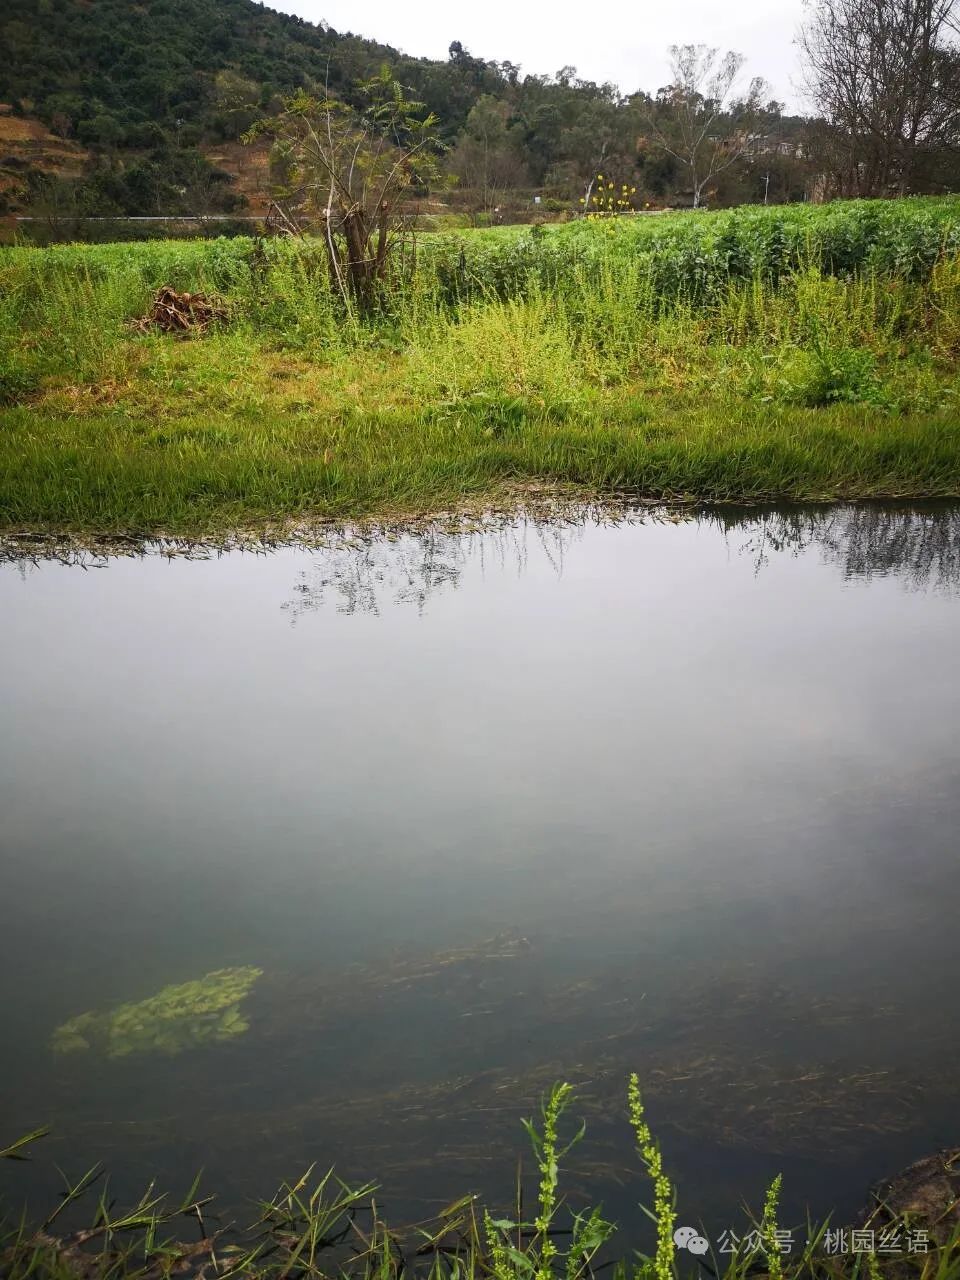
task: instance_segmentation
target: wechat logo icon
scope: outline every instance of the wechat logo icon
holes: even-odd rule
[[[677,1229],[674,1233],[673,1239],[678,1248],[685,1249],[695,1255],[705,1255],[710,1247],[707,1239],[699,1234],[694,1227],[684,1226]]]

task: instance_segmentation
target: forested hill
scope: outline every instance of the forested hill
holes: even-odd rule
[[[358,82],[377,73],[383,64],[439,117],[450,179],[460,193],[477,192],[478,208],[502,202],[504,192],[542,190],[562,205],[574,202],[600,161],[634,184],[641,200],[684,198],[672,160],[642,148],[641,95],[579,79],[572,66],[549,76],[523,74],[515,63],[482,61],[453,41],[446,61],[415,58],[383,44],[267,9],[251,0],[3,0],[0,36],[0,211],[58,216],[248,211],[266,199],[266,151],[254,160],[237,143],[244,131],[296,88],[328,86],[333,94],[350,102]],[[770,162],[727,172],[721,203],[762,197]],[[779,200],[803,195],[802,178],[774,155],[784,174],[774,177],[772,196]]]
[[[90,208],[150,213],[156,205],[171,207],[179,190],[195,179],[201,148],[236,140],[252,121],[297,87],[328,84],[334,93],[349,100],[356,82],[389,63],[438,116],[448,141],[456,138],[476,100],[484,93],[503,94],[511,71],[472,57],[455,41],[447,62],[408,57],[389,46],[267,9],[251,0],[4,0],[0,29],[0,113],[0,169],[5,142],[18,137],[34,139],[33,151],[41,161],[33,185],[50,169],[36,140],[44,134],[48,153],[64,163],[81,155]]]
[[[187,128],[233,137],[241,109],[267,106],[273,97],[302,85],[329,82],[335,91],[345,91],[360,76],[374,72],[383,61],[421,72],[416,79],[446,79],[449,91],[443,107],[470,105],[465,95],[456,93],[457,67],[415,62],[389,47],[273,11],[249,0],[5,0],[0,36],[0,99],[39,117],[47,126],[86,145],[141,147],[155,143],[159,135]]]

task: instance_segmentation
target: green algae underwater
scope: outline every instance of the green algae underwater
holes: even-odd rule
[[[457,1158],[467,1178],[478,1150],[467,1136],[482,1116],[487,1140],[507,1153],[516,1119],[561,1077],[577,1083],[581,1113],[597,1125],[590,1153],[595,1170],[624,1172],[617,1137],[608,1131],[621,1106],[622,1081],[634,1064],[641,1066],[646,1095],[669,1115],[669,1131],[694,1144],[704,1141],[747,1152],[755,1141],[784,1158],[805,1153],[810,1125],[839,1152],[871,1137],[890,1140],[909,1130],[920,1095],[958,1096],[946,1045],[934,1036],[912,1062],[837,1067],[835,1055],[853,1034],[869,1038],[895,1023],[908,1024],[908,1010],[892,996],[882,1002],[819,996],[749,970],[700,982],[681,980],[659,993],[643,991],[636,973],[616,965],[586,979],[552,973],[542,947],[512,928],[489,938],[390,956],[377,963],[299,973],[245,966],[220,969],[109,1009],[82,1013],[57,1027],[49,1041],[55,1057],[87,1055],[119,1060],[138,1055],[169,1058],[212,1047],[232,1054],[248,1040],[246,1060],[228,1068],[258,1081],[226,1119],[217,1099],[229,1061],[225,1056],[207,1084],[189,1074],[176,1077],[196,1105],[189,1127],[200,1148],[218,1150],[234,1141],[230,1131],[263,1129],[290,1142],[317,1126],[334,1149],[345,1151],[358,1142],[369,1150],[377,1168],[414,1185],[431,1162],[430,1143],[395,1144],[392,1124],[415,1125],[439,1140],[443,1117],[464,1136]],[[391,1054],[388,1073],[366,1070],[354,1059],[346,1076],[321,1077],[313,1057],[325,1044],[347,1045],[356,1024],[390,1028]],[[265,1076],[250,1054],[276,1062],[314,1061],[306,1077],[267,1100]],[[418,1020],[426,1006],[439,1021],[428,1074],[422,1075]],[[148,1146],[159,1136],[148,1108],[125,1126]],[[746,1061],[736,1047],[752,1036],[762,1016],[767,1033]],[[511,1053],[509,1047],[524,1031],[540,1047],[536,1055]],[[571,1023],[590,1032],[571,1037]],[[806,1031],[797,1039],[793,1031],[799,1019]]]
[[[201,1045],[229,1040],[249,1030],[249,1022],[239,1007],[263,971],[250,965],[214,971],[197,980],[165,987],[153,996],[138,1002],[125,1003],[103,1013],[85,1012],[60,1025],[53,1033],[50,1045],[56,1054],[82,1052],[96,1047],[111,1058],[122,1058],[134,1053],[155,1052],[172,1055]]]

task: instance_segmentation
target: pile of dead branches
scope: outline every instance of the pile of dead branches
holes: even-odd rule
[[[170,285],[164,285],[156,292],[149,311],[146,315],[132,322],[134,329],[145,334],[156,330],[183,335],[204,333],[212,324],[224,321],[227,317],[226,311],[219,299],[202,293],[176,292]]]

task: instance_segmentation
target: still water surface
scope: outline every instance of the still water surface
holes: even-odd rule
[[[396,1215],[447,1202],[467,1189],[509,1197],[524,1116],[554,1078],[577,1081],[589,1135],[571,1159],[571,1187],[629,1218],[642,1192],[624,1121],[625,1075],[637,1069],[688,1219],[728,1222],[782,1169],[791,1210],[853,1212],[871,1180],[960,1137],[957,993],[960,799],[960,511],[836,511],[539,527],[529,523],[456,536],[441,533],[197,560],[151,555],[86,565],[0,566],[0,789],[3,925],[0,935],[0,1137],[49,1122],[46,1156],[76,1173],[102,1158],[128,1187],[154,1173],[181,1189],[199,1167],[230,1202],[246,1202],[314,1161],[351,1179],[378,1177]],[[81,1012],[106,1010],[222,968],[249,964],[264,971],[243,1004],[247,1032],[175,1054],[52,1053],[53,1029]],[[7,1190],[42,1182],[40,1172],[3,1171]]]

